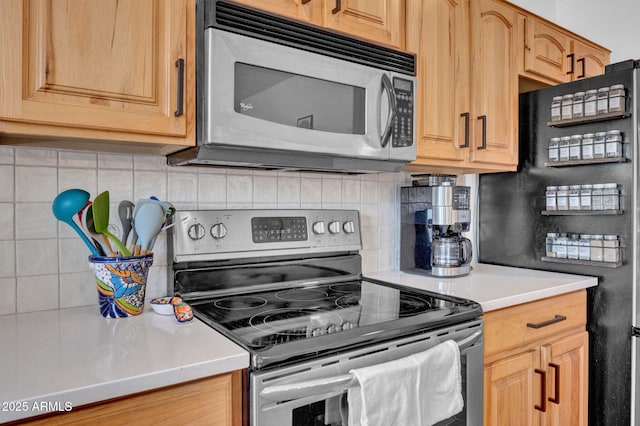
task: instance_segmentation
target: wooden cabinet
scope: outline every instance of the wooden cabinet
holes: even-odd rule
[[[407,0],[407,50],[418,53],[418,87],[416,111],[417,122],[417,160],[406,167],[409,171],[459,173],[513,171],[517,167],[518,127],[518,76],[515,62],[516,10],[496,0],[462,1],[436,0]]]
[[[531,14],[521,11],[518,19],[519,25],[519,42],[520,74],[533,80],[549,84],[563,83],[602,74],[604,73],[604,68],[609,62],[610,51],[575,35],[560,27]]]
[[[194,53],[195,31],[195,2],[187,0],[140,0],[85,2],[62,0],[8,0],[0,2],[0,43],[7,48],[0,50],[0,62],[4,65],[0,80],[0,137],[16,137],[15,142],[21,142],[20,137],[35,135],[58,141],[53,145],[64,148],[74,148],[79,145],[68,139],[85,140],[119,141],[117,150],[122,150],[131,141],[147,143],[159,153],[174,151],[182,146],[195,144],[195,58]]]
[[[485,402],[484,425],[566,425],[581,426],[587,424],[588,401],[588,334],[585,330],[586,322],[586,290],[576,292],[485,313]]]
[[[236,0],[236,2],[248,5],[281,15],[310,22],[327,28],[398,48],[404,48],[404,42],[405,0],[275,0],[266,2],[262,0]]]
[[[67,413],[44,416],[21,424],[32,425],[66,425],[97,424],[114,425],[119,424],[154,425],[165,424],[196,425],[203,424],[221,426],[242,426],[242,371],[233,372],[160,389],[90,406],[75,408]]]

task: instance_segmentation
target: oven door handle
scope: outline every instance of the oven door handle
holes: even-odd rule
[[[337,376],[281,385],[275,385],[264,388],[260,393],[260,397],[273,402],[285,401],[292,400],[329,393],[341,392],[347,389],[358,385],[357,379],[351,374],[346,374]],[[483,330],[479,330],[461,340],[456,342],[461,350],[470,346],[483,335]]]

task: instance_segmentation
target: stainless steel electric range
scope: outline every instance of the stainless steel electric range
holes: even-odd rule
[[[355,210],[184,210],[176,213],[169,243],[169,278],[176,293],[192,306],[195,316],[246,349],[250,354],[250,367],[247,372],[249,424],[254,425],[346,425],[346,389],[353,385],[349,370],[397,359],[430,348],[450,338],[460,343],[466,409],[462,413],[441,424],[478,425],[482,423],[482,387],[483,327],[481,306],[471,301],[362,277],[360,253],[361,243],[359,212]]]

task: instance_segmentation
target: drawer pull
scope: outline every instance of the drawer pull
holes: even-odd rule
[[[534,408],[542,412],[546,412],[546,399],[547,401],[546,392],[546,374],[545,370],[537,369],[533,371],[538,374],[540,374],[541,380],[541,386],[540,384],[541,392],[541,405],[534,405]]]
[[[549,367],[553,368],[554,369],[555,391],[555,397],[549,397],[548,400],[556,404],[560,404],[560,365],[553,363],[549,363]]]
[[[529,328],[538,329],[566,320],[568,318],[565,316],[559,315],[555,315],[553,319],[538,323],[528,323],[525,325]]]

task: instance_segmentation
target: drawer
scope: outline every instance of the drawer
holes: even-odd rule
[[[578,291],[488,312],[484,315],[485,323],[485,357],[514,349],[525,349],[528,345],[544,343],[544,339],[551,339],[557,335],[578,329],[584,330],[586,326],[586,290]]]

